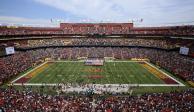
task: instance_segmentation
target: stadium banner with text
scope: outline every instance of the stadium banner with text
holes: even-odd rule
[[[187,47],[180,47],[180,49],[179,53],[184,55],[188,55],[189,51],[189,48]]]
[[[85,60],[85,65],[89,65],[102,66],[104,62],[104,60],[100,59],[89,59]]]
[[[15,52],[15,51],[14,47],[6,47],[6,49],[5,47],[6,55],[14,54]]]

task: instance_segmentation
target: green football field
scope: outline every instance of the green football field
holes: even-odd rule
[[[159,78],[144,67],[138,62],[105,62],[103,66],[88,66],[83,63],[85,62],[78,62],[73,61],[69,62],[48,62],[46,65],[48,66],[42,66],[25,75],[24,77],[28,78],[27,82],[25,83],[39,83],[37,84],[45,83],[49,84],[66,83],[84,83],[105,84],[166,84],[163,80]]]

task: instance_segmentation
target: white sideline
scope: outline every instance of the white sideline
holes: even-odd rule
[[[47,61],[48,62],[84,62],[84,60],[72,61],[74,60],[70,61],[61,60],[53,61],[49,61],[51,60]]]
[[[61,91],[67,93],[76,92],[80,93],[78,92],[85,92],[89,90],[90,89],[92,89],[94,93],[98,94],[102,94],[104,92],[118,93],[122,93],[125,92],[125,93],[129,92],[130,89],[132,91],[131,87],[157,87],[162,86],[162,87],[166,86],[171,87],[177,86],[178,87],[180,86],[176,84],[88,84],[83,86],[75,85],[77,86],[72,86],[68,84],[67,85],[59,84],[45,84],[29,83],[24,83],[23,85],[28,86],[61,86]],[[20,84],[18,83],[13,84],[16,85],[22,85],[20,82]]]
[[[136,87],[140,86],[138,87],[163,87],[161,86],[170,87],[174,86],[177,87],[183,86],[185,85],[173,84],[93,84],[91,85],[98,86],[105,86],[103,85],[115,87],[124,86],[129,86],[133,87],[132,86]],[[22,83],[24,84],[18,83],[13,83],[13,85],[18,85],[18,86],[22,85],[31,86],[56,86],[61,85],[63,84],[51,83]]]
[[[105,61],[108,62],[145,62],[143,61]]]
[[[145,63],[151,66],[164,74],[174,80],[180,85],[178,86],[186,86],[184,84],[172,77],[166,73],[156,67],[149,63],[145,61],[144,60]]]
[[[10,83],[13,83],[19,79],[25,76],[31,72],[42,66],[48,62],[45,62],[41,64],[29,71],[17,78]]]
[[[106,61],[109,62],[144,62],[149,65],[153,67],[164,74],[176,81],[179,84],[92,84],[97,86],[108,85],[117,87],[121,85],[126,86],[138,86],[147,87],[145,86],[154,87],[169,86],[169,87],[172,86],[185,86],[185,85],[175,79],[166,73],[162,71],[148,62],[146,61]],[[60,84],[51,83],[53,84],[49,83],[45,84],[39,83],[25,83],[23,84],[19,83],[15,83],[17,80],[25,76],[31,72],[35,70],[40,67],[49,62],[84,62],[82,61],[45,61],[45,62],[41,64],[33,69],[22,75],[16,79],[11,82],[13,86],[14,85],[19,85],[34,86],[43,86],[41,85],[48,86],[55,86]]]
[[[104,62],[146,62],[144,61],[134,61],[136,60],[132,61],[134,60],[124,61],[113,61],[109,60]],[[64,61],[66,60],[62,61],[61,60],[59,61],[46,61],[49,62],[84,62],[84,60],[72,61]]]

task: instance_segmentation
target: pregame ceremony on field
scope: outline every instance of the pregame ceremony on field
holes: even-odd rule
[[[131,0],[123,0],[119,1],[115,0],[24,0],[2,0],[0,3],[0,112],[194,112],[194,107],[193,103],[194,93],[194,14],[194,1],[190,0],[183,1],[181,0],[141,0],[137,1]]]

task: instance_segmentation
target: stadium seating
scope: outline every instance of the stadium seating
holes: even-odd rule
[[[92,35],[94,34],[107,35],[121,34],[125,35],[127,34],[134,35],[152,35],[171,36],[193,36],[194,34],[194,26],[182,26],[164,27],[134,27],[126,30],[121,28],[122,27],[114,27],[116,28],[108,27],[107,29],[103,30],[103,27],[99,27],[99,29],[94,29],[94,27],[88,28],[90,27],[86,27],[82,30],[77,30],[80,29],[82,29],[82,26],[78,26],[78,29],[77,28],[77,27],[58,28],[37,28],[19,27],[14,27],[9,28],[5,27],[0,27],[0,36],[6,36],[10,35],[14,36],[29,35],[68,35],[66,34],[75,35],[79,34],[84,35],[88,35],[88,34]]]
[[[123,37],[115,38],[107,38],[109,37],[103,38],[91,38],[93,37],[87,38],[86,37],[76,38],[71,37],[65,38],[46,38],[42,37],[42,38],[35,39],[19,40],[11,40],[13,41],[5,40],[0,42],[0,46],[14,46],[17,48],[27,49],[32,48],[44,47],[48,47],[59,46],[57,47],[66,46],[73,46],[77,47],[88,46],[101,46],[108,47],[112,46],[131,47],[142,47],[157,48],[166,49],[168,50],[178,48],[181,46],[188,46],[186,47],[192,46],[194,45],[194,41],[188,40],[179,39],[163,38],[151,37],[153,38],[121,38]]]
[[[133,58],[148,59],[153,63],[181,78],[186,81],[190,81],[194,82],[194,62],[192,57],[180,55],[178,51],[181,45],[193,48],[194,44],[194,40],[187,40],[183,38],[189,38],[194,36],[194,26],[184,26],[162,27],[134,27],[126,28],[116,27],[96,28],[92,27],[86,28],[82,28],[82,25],[77,27],[53,28],[14,27],[0,27],[0,46],[14,46],[16,50],[15,54],[1,57],[0,60],[0,85],[4,84],[28,69],[40,64],[47,58],[51,58],[54,60],[62,59],[69,60],[76,60],[80,57],[96,58],[109,57],[113,57],[116,59],[129,59]],[[84,95],[79,96],[73,95],[65,96],[67,95],[50,95],[32,91],[30,87],[24,87],[21,91],[11,86],[7,88],[0,88],[0,109],[10,112],[15,111],[57,111],[90,112],[133,112],[153,111],[170,112],[174,111],[181,112],[191,112],[194,110],[193,105],[193,101],[194,93],[193,89],[190,89],[180,92],[175,91],[170,93],[155,93],[143,94],[142,96],[116,95],[112,95],[108,97],[102,96],[98,96],[88,97]],[[113,37],[107,37],[112,35]],[[181,39],[177,38],[181,36]],[[115,35],[120,37],[115,37]],[[78,37],[83,36],[85,37]]]
[[[89,97],[83,96],[78,96],[74,95],[74,96],[51,95],[47,95],[43,94],[35,93],[28,89],[21,91],[23,90],[16,90],[13,88],[9,89],[0,89],[1,93],[0,94],[0,107],[9,112],[14,110],[17,111],[37,111],[56,112],[61,111],[72,112],[104,112],[102,111],[109,112],[133,112],[152,111],[171,112],[175,111],[182,112],[190,112],[194,109],[193,106],[193,96],[194,98],[193,90],[188,90],[180,92],[162,93],[158,93],[146,94],[142,96],[139,97],[135,96],[112,96],[103,98],[102,96]]]
[[[134,46],[151,47],[158,48],[169,49],[176,48],[177,44],[172,44],[166,40],[162,39],[164,40],[156,39],[158,40],[148,39],[137,39],[119,38],[81,38],[73,39],[75,38],[70,38],[68,39],[46,39],[32,40],[28,40],[26,45],[24,44],[20,46],[19,44],[18,47],[21,48],[31,48],[38,47],[55,46]]]

